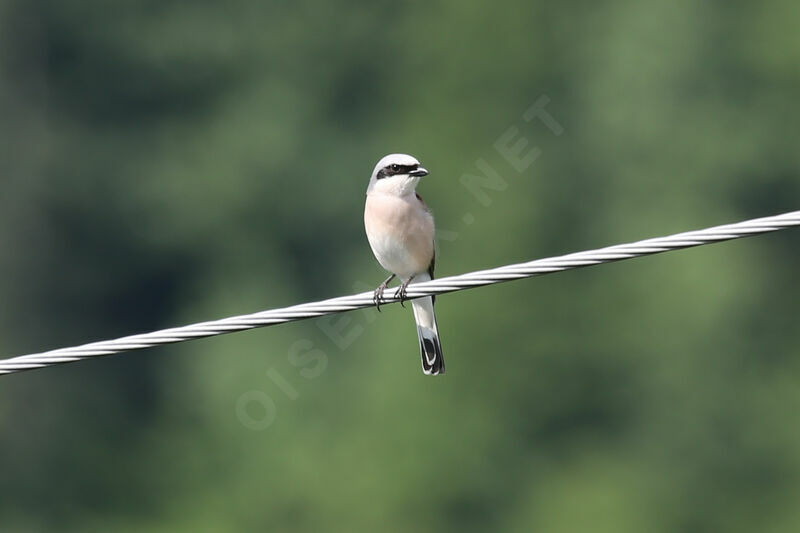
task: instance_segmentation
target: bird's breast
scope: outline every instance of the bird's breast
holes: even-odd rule
[[[367,236],[374,254],[381,265],[386,269],[404,278],[427,271],[434,256],[434,223],[431,215],[416,196],[401,197],[374,193],[367,196],[364,218]]]

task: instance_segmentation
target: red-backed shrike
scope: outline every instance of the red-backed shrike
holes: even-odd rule
[[[375,302],[378,309],[386,286],[395,277],[399,277],[402,282],[395,294],[404,301],[407,287],[412,281],[421,282],[433,279],[435,259],[433,217],[415,189],[420,179],[429,173],[414,157],[404,154],[390,154],[381,159],[375,167],[368,186],[364,217],[366,233],[373,253],[383,268],[393,274],[375,290]],[[445,368],[434,311],[434,297],[425,297],[412,300],[411,304],[416,322],[421,352],[423,373],[430,375],[444,374]]]

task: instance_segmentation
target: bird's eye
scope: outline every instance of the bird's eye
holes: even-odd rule
[[[393,164],[392,163],[391,168],[394,171],[398,171],[399,169],[399,165],[397,164]]]

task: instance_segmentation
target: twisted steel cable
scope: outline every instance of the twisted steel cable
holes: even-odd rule
[[[761,234],[800,225],[800,210],[788,213],[635,242],[510,265],[409,285],[406,296],[410,299],[424,296],[435,295],[578,268]],[[0,374],[8,374],[96,357],[213,336],[374,306],[372,291],[358,294],[227,318],[104,341],[0,360]],[[383,304],[398,303],[393,291],[387,291]]]

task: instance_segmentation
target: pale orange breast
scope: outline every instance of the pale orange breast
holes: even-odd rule
[[[367,196],[365,211],[365,229],[373,252],[381,265],[386,269],[405,278],[426,271],[431,263],[434,253],[434,224],[432,216],[415,196],[400,197],[386,194],[374,193]]]

